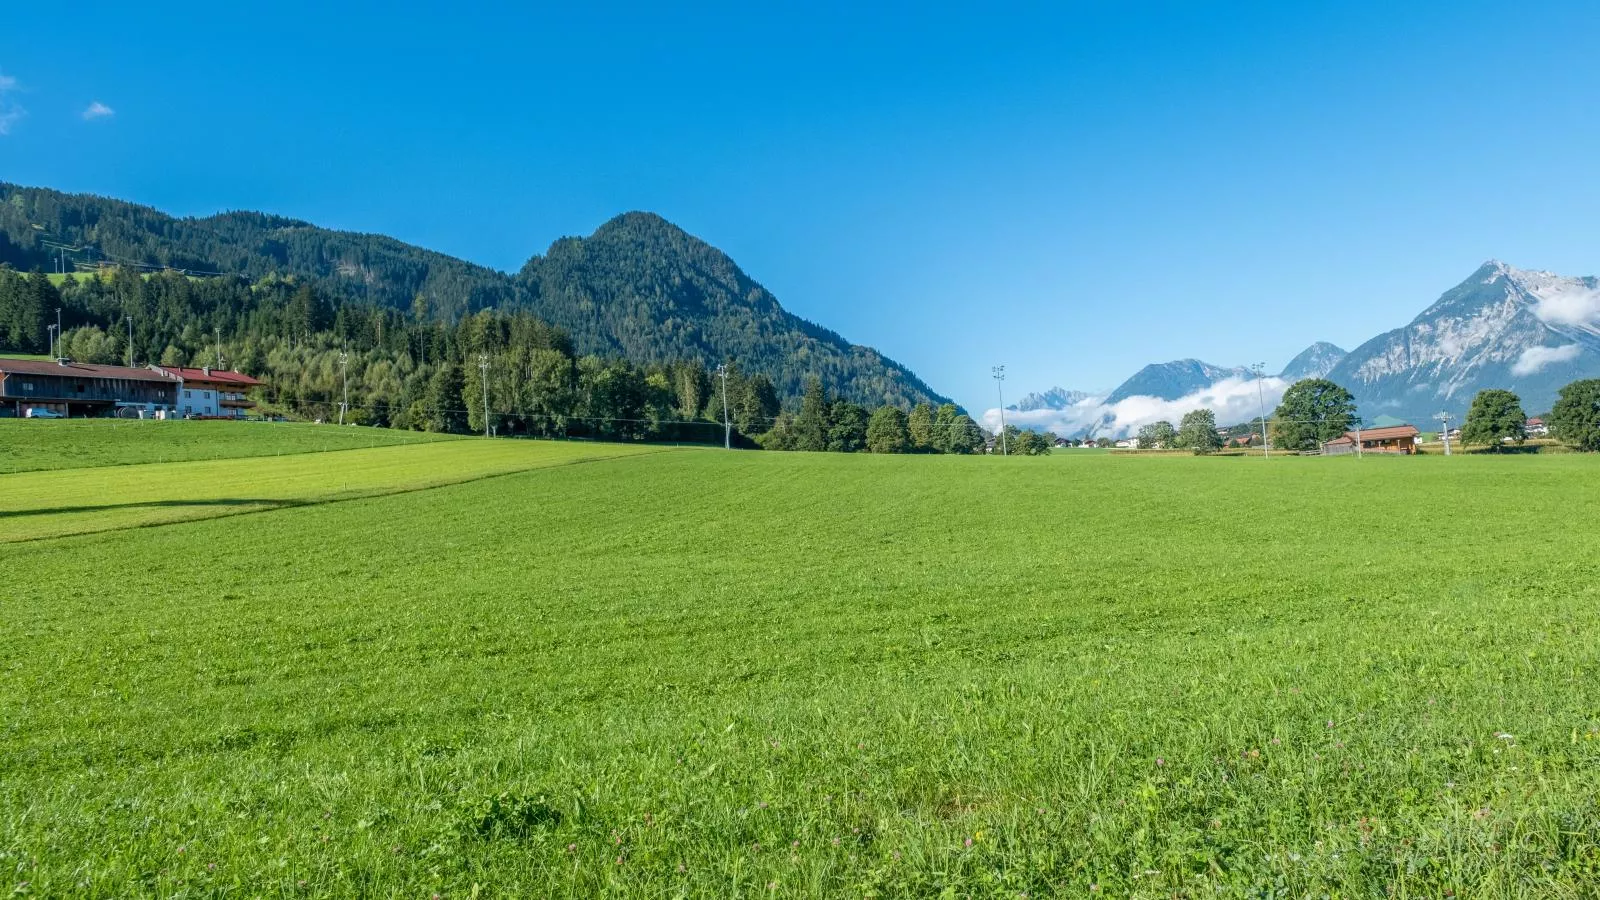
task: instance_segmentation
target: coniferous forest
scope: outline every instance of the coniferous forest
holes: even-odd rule
[[[62,354],[80,362],[128,363],[153,363],[234,367],[267,381],[259,399],[267,413],[420,430],[623,440],[722,442],[725,415],[737,444],[777,449],[896,452],[973,452],[985,436],[972,420],[893,363],[787,314],[723,255],[652,215],[629,214],[611,222],[592,238],[563,240],[513,278],[384,238],[326,231],[254,214],[226,214],[206,221],[176,220],[131,204],[0,186],[0,352],[43,354],[60,310]],[[64,257],[76,263],[92,251],[105,268],[60,277],[41,271],[64,256],[52,244],[79,248]],[[543,308],[565,310],[558,325],[538,313],[533,297],[561,298]],[[725,358],[726,382],[714,369]]]
[[[511,319],[524,312],[565,331],[577,356],[621,357],[641,366],[660,366],[694,359],[709,369],[731,361],[750,374],[765,374],[779,397],[796,402],[813,376],[848,400],[870,408],[946,402],[916,376],[892,360],[792,314],[723,253],[652,213],[627,213],[604,224],[589,237],[560,239],[511,275],[382,236],[327,230],[296,220],[250,212],[229,212],[201,219],[172,217],[153,209],[121,201],[0,183],[0,262],[19,272],[72,270],[75,266],[113,264],[148,273],[171,269],[206,278],[228,277],[273,294],[279,281],[309,287],[333,313],[357,305],[368,318],[377,310],[398,313],[412,323],[437,322],[451,329],[482,311],[493,310]],[[251,306],[232,311],[243,319]]]

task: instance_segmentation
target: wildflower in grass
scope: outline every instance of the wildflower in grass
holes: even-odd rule
[[[768,802],[762,801],[757,803],[757,809],[763,809],[763,810],[768,808]]]
[[[1336,727],[1334,721],[1330,719],[1326,721],[1326,726],[1328,729],[1332,729]]]
[[[1155,761],[1156,767],[1165,767],[1165,762],[1164,758],[1158,757]]]
[[[965,840],[964,845],[969,848],[973,846],[974,841],[972,837],[967,837]]]
[[[575,843],[569,843],[566,849],[569,854],[576,851],[577,847]]]
[[[615,865],[619,866],[623,864],[624,858],[622,855],[617,856],[615,861]]]
[[[208,863],[207,867],[208,871],[215,871],[216,867],[216,863]]]
[[[800,841],[795,839],[792,843],[792,848],[798,848],[800,845]]]
[[[1281,745],[1281,741],[1278,737],[1271,738],[1271,744],[1275,746]]]
[[[837,847],[841,844],[840,838],[836,837],[832,839],[832,845]]]
[[[183,854],[186,849],[184,845],[179,845],[176,849],[177,854]]]
[[[676,871],[681,874],[686,872],[686,867],[680,863],[677,867]]]

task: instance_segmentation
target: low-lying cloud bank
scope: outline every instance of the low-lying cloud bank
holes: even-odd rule
[[[1269,417],[1290,384],[1281,378],[1271,377],[1259,381],[1245,378],[1229,378],[1174,401],[1150,396],[1132,396],[1113,404],[1106,404],[1102,398],[1088,398],[1062,410],[1005,411],[1005,423],[1022,429],[1053,432],[1062,436],[1092,435],[1117,438],[1132,436],[1144,425],[1163,420],[1177,425],[1184,414],[1197,409],[1211,409],[1220,425],[1236,424],[1259,417],[1263,402]],[[992,408],[983,413],[981,419],[983,426],[994,432],[1000,427],[1000,409]]]

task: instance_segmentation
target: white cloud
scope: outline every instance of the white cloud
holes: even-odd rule
[[[1542,321],[1553,324],[1575,326],[1600,326],[1600,291],[1584,289],[1570,289],[1539,295],[1534,308],[1535,315]]]
[[[1133,435],[1143,425],[1165,420],[1177,425],[1185,413],[1201,408],[1213,410],[1220,425],[1241,423],[1259,416],[1263,402],[1269,416],[1290,384],[1279,377],[1262,379],[1259,385],[1254,378],[1225,378],[1208,387],[1176,400],[1166,400],[1149,396],[1133,396],[1109,405],[1100,398],[1090,398],[1063,410],[1006,411],[1005,423],[1019,427],[1067,435],[1090,431],[1097,436],[1120,437]],[[983,412],[982,424],[993,432],[1000,426],[1000,410],[996,408]]]
[[[1534,374],[1553,364],[1570,361],[1579,355],[1581,348],[1577,343],[1558,347],[1531,347],[1524,350],[1511,368],[1512,374],[1520,376]]]
[[[115,112],[112,108],[97,100],[91,103],[82,113],[83,120],[92,120],[114,116]]]
[[[10,96],[21,90],[20,84],[14,76],[10,76],[0,73],[0,136],[7,135],[15,124],[26,114],[26,110]]]

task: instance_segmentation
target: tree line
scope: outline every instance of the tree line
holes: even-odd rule
[[[257,399],[268,412],[425,431],[721,443],[726,419],[739,446],[794,450],[967,453],[983,449],[984,433],[956,406],[919,403],[907,412],[891,404],[871,410],[825,391],[815,377],[788,410],[771,378],[730,361],[721,376],[694,358],[651,364],[576,352],[569,334],[527,313],[484,310],[444,324],[420,302],[407,314],[379,304],[332,299],[313,284],[286,279],[191,278],[172,271],[145,275],[120,267],[103,276],[66,277],[59,286],[37,271],[26,276],[0,265],[0,351],[39,354],[50,348],[47,330],[59,313],[64,327],[57,352],[81,362],[112,364],[134,362],[236,368],[267,382]]]

